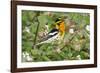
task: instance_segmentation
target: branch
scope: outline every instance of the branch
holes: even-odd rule
[[[37,17],[38,26],[37,24],[36,34],[34,39],[34,43],[32,48],[35,48],[35,46],[37,38],[39,27],[40,23]],[[36,17],[40,16],[39,15],[38,13]]]
[[[34,46],[36,43],[36,41],[38,33],[39,26],[40,24],[38,20],[38,23],[36,33],[34,40]]]

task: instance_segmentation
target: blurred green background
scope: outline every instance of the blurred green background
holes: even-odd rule
[[[90,32],[89,28],[90,24],[90,15],[88,13],[84,13],[66,12],[52,12],[42,11],[38,11],[22,10],[22,62],[35,62],[48,61],[52,61],[75,60],[81,60],[90,59]],[[66,31],[65,32],[64,41],[63,39],[62,44],[60,44],[56,42],[54,44],[50,43],[46,44],[42,44],[38,46],[33,46],[35,45],[44,37],[46,32],[47,32],[46,29],[45,25],[47,24],[48,28],[49,28],[48,31],[50,31],[55,23],[55,20],[59,17],[67,17],[64,19],[65,27]]]

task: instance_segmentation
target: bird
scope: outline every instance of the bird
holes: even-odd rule
[[[38,45],[40,45],[46,43],[51,43],[56,41],[60,41],[63,40],[65,33],[65,25],[64,20],[60,17],[56,19],[54,25],[56,26],[49,32],[48,32],[46,36],[45,35],[43,39],[42,37],[42,41],[41,39],[40,43],[35,44]]]
[[[65,34],[65,27],[64,18],[59,17],[60,18],[57,18],[56,23],[56,27],[59,31],[60,37],[62,40]]]

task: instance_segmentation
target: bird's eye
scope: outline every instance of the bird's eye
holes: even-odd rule
[[[57,25],[60,25],[60,23],[57,23]]]
[[[56,19],[56,22],[60,21],[60,19]]]
[[[56,19],[56,23],[57,22],[61,20],[61,17],[60,17]]]

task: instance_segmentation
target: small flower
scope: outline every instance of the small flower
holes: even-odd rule
[[[79,51],[81,50],[81,48],[80,44],[75,44],[75,46],[74,50]]]
[[[22,53],[23,57],[23,61],[32,61],[33,60],[31,56],[30,56],[28,52],[24,52]]]
[[[22,54],[24,59],[26,56],[24,52]]]
[[[69,28],[69,33],[72,33],[70,34],[74,33],[74,29],[72,27],[70,30]]]
[[[24,55],[29,56],[29,53],[27,52],[24,53],[26,54]]]
[[[90,31],[90,25],[87,25],[86,28],[87,31]]]
[[[27,27],[25,27],[26,32],[30,33],[30,29]]]
[[[28,56],[26,57],[27,61],[32,61],[33,60],[31,56]]]
[[[56,52],[60,53],[61,51],[59,47],[58,49],[57,47]]]
[[[77,55],[77,59],[80,60],[81,60],[81,56],[79,55]]]
[[[53,14],[50,12],[45,12],[45,15],[51,16]]]

